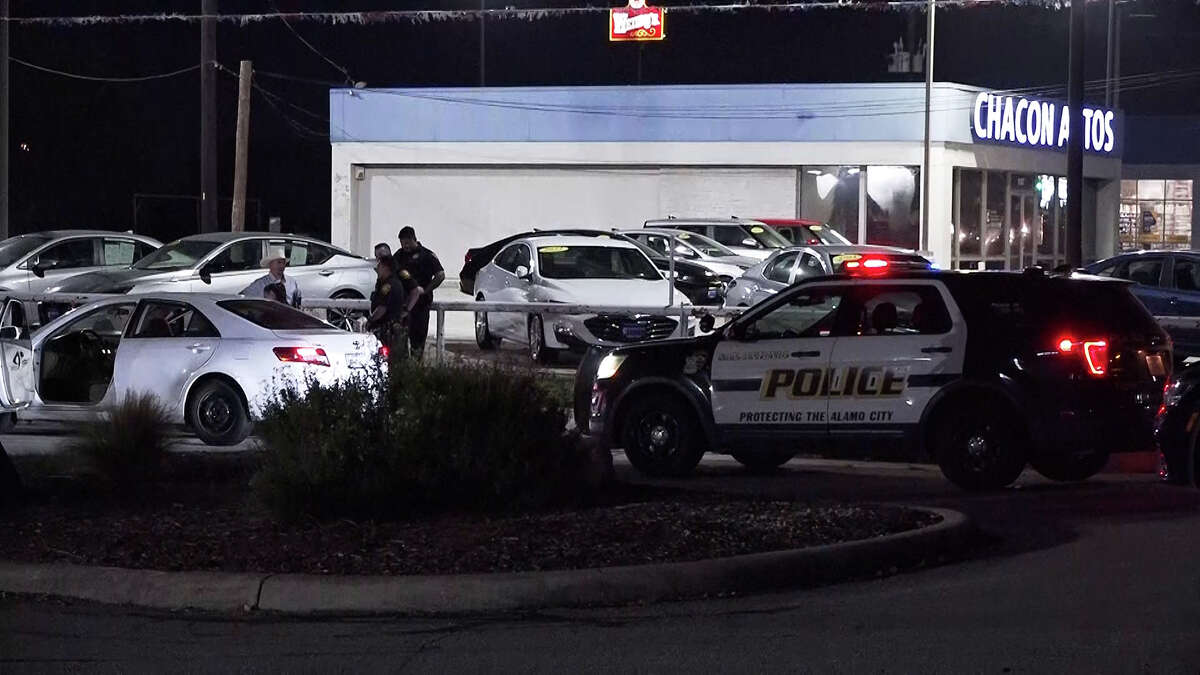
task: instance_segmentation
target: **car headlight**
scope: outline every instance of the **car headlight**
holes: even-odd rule
[[[621,354],[611,353],[605,356],[601,361],[597,369],[596,380],[608,379],[616,375],[620,367],[627,357]]]

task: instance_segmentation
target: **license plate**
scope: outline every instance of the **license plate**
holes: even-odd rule
[[[642,339],[645,335],[645,329],[639,326],[627,326],[622,329],[622,332],[625,337],[631,339]]]
[[[1166,372],[1163,360],[1161,355],[1155,354],[1146,356],[1146,361],[1148,369],[1151,375],[1155,377],[1165,376]]]
[[[366,361],[365,355],[359,351],[355,353],[347,353],[346,358],[347,364],[353,367],[364,365]]]

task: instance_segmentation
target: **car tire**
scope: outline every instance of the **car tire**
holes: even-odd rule
[[[991,397],[979,397],[943,409],[933,421],[928,438],[930,450],[946,478],[959,487],[968,491],[996,490],[1008,486],[1018,478],[1025,466],[1024,445],[1027,435],[1020,432],[1014,422],[1015,414],[1010,406]]]
[[[545,335],[543,319],[540,315],[533,315],[528,321],[529,351],[531,359],[537,364],[549,364],[554,363],[557,357],[557,351],[545,346]]]
[[[1108,462],[1110,453],[1106,450],[1102,450],[1080,455],[1055,455],[1030,458],[1030,464],[1039,474],[1051,480],[1062,482],[1076,482],[1085,480],[1100,472]]]
[[[217,446],[230,446],[239,444],[249,436],[252,426],[249,414],[242,396],[233,386],[219,379],[210,379],[199,385],[189,397],[186,413],[188,422],[197,436],[208,445]]]
[[[744,452],[730,452],[731,456],[738,462],[743,465],[748,472],[755,473],[768,473],[777,469],[794,457],[797,453],[793,451],[774,450],[772,451]]]
[[[369,313],[359,310],[328,309],[326,313],[326,321],[336,327],[349,332],[354,332],[360,319],[365,319]],[[330,298],[334,300],[344,300],[348,299],[359,300],[364,299],[358,293],[351,291],[339,291]]]
[[[487,312],[475,312],[475,336],[477,345],[480,350],[489,351],[496,349],[501,342],[500,338],[494,336],[490,333],[490,329]],[[485,299],[481,296],[475,299],[482,302]]]
[[[683,477],[691,473],[705,452],[703,440],[693,411],[676,395],[643,395],[622,407],[620,418],[622,422],[619,439],[629,461],[639,472],[652,477]]]
[[[0,414],[0,434],[7,434],[13,431],[17,422],[17,414],[14,412],[8,413]]]

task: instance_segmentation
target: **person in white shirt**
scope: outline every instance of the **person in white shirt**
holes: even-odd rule
[[[271,250],[261,263],[262,266],[268,268],[268,273],[253,282],[241,292],[242,296],[257,298],[263,297],[266,286],[273,284],[280,284],[286,289],[286,303],[294,307],[300,307],[302,301],[300,288],[294,278],[285,276],[285,270],[289,261],[283,248]]]

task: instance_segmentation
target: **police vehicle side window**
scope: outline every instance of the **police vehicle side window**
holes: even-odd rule
[[[842,303],[844,293],[841,288],[817,289],[791,296],[785,301],[775,306],[735,332],[735,336],[745,340],[786,339],[832,336],[839,307]]]
[[[770,280],[782,283],[789,283],[791,279],[791,272],[799,253],[795,252],[781,254],[769,264],[764,272],[764,276]]]
[[[932,286],[911,286],[878,285],[857,287],[852,295],[853,305],[847,313],[847,320],[839,334],[850,336],[930,335],[949,332],[952,324],[946,307],[938,290]]]

